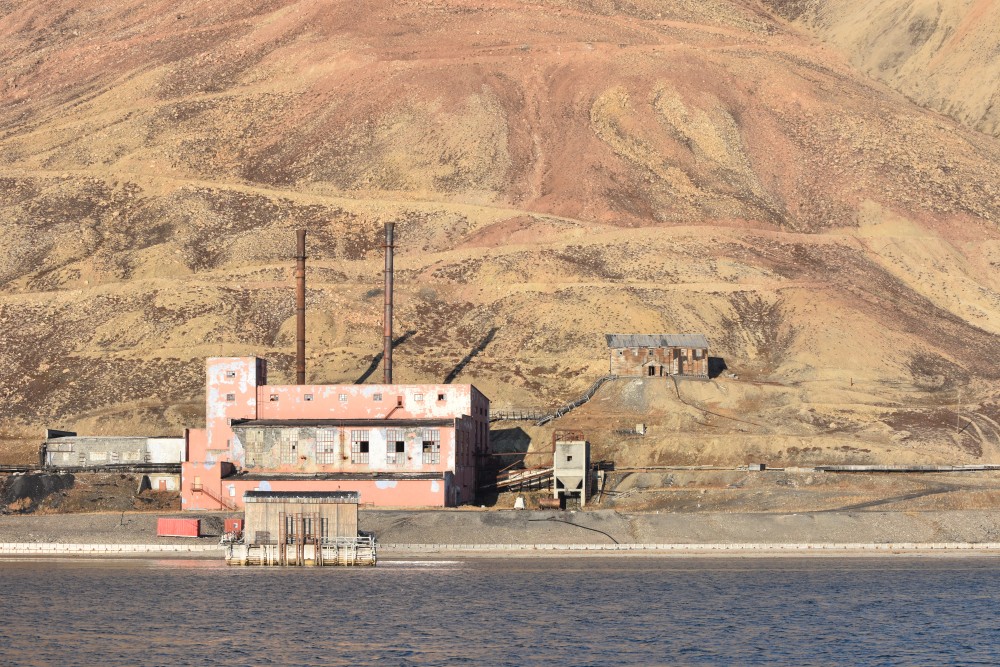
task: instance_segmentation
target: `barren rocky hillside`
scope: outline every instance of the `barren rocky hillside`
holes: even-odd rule
[[[985,133],[1000,137],[1000,3],[995,0],[881,0],[870,2],[851,0],[763,0],[765,4],[843,51],[858,69],[902,92],[917,103],[941,112]]]
[[[220,354],[256,354],[271,359],[273,382],[292,381],[294,228],[309,228],[309,380],[325,383],[362,380],[381,347],[381,224],[397,221],[397,378],[402,381],[472,380],[499,405],[552,406],[579,394],[607,368],[604,332],[704,332],[732,372],[709,383],[630,388],[622,381],[574,418],[613,451],[611,425],[644,419],[654,426],[644,445],[622,443],[620,456],[633,462],[732,461],[1000,461],[1000,165],[1000,140],[924,108],[858,70],[847,58],[751,0],[499,3],[283,0],[135,2],[0,2],[0,459],[28,458],[45,425],[101,433],[164,433],[201,423],[203,358]]]

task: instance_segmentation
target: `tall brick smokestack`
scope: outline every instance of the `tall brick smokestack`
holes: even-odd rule
[[[393,242],[394,228],[394,223],[388,221],[385,225],[385,297],[384,320],[384,343],[383,358],[384,384],[392,384],[392,330],[393,308],[393,260],[394,246]]]
[[[305,250],[306,230],[297,230],[296,275],[296,322],[297,326],[296,343],[296,384],[305,385],[305,341],[306,337],[305,314],[305,266],[306,254]]]

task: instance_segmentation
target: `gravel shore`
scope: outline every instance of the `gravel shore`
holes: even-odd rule
[[[580,512],[441,510],[365,510],[360,513],[361,530],[373,531],[381,544],[615,544],[698,544],[889,543],[1000,542],[1000,514],[977,510],[913,512],[887,512],[871,511],[782,514],[693,513],[627,514],[608,510]],[[207,513],[166,514],[140,513],[99,513],[88,514],[0,516],[0,542],[98,544],[208,544],[218,542],[224,517],[239,514]],[[202,538],[161,538],[156,536],[156,519],[162,515],[202,519]]]

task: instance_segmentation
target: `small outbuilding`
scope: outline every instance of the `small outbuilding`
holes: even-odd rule
[[[589,443],[580,433],[566,433],[554,436],[553,475],[553,488],[554,498],[564,505],[567,498],[574,497],[578,499],[580,507],[584,507],[588,498],[591,484],[590,447]]]
[[[41,446],[40,457],[42,466],[52,468],[83,468],[113,466],[170,465],[178,466],[184,461],[186,453],[185,437],[107,436],[79,436],[75,432],[47,429],[45,440]]]
[[[298,491],[249,491],[244,494],[245,515],[242,535],[227,544],[226,560],[231,565],[375,565],[376,560],[374,536],[358,532],[358,512],[359,494],[354,491],[324,492]]]
[[[708,339],[702,334],[607,334],[606,338],[610,353],[609,370],[611,374],[623,377],[645,377],[690,376],[707,378],[709,374],[708,353]]]

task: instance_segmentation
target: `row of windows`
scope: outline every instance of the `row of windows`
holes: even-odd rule
[[[389,465],[402,465],[405,461],[406,454],[405,447],[405,431],[398,429],[389,429],[387,433],[386,452],[386,460]],[[370,456],[370,432],[366,430],[351,430],[351,463],[364,464],[369,463]],[[421,452],[422,462],[428,464],[440,463],[440,429],[423,429]]]
[[[235,393],[227,393],[225,398],[227,402],[235,402],[236,398]],[[269,402],[278,402],[280,399],[280,394],[269,394]],[[382,393],[374,393],[372,399],[373,401],[380,402],[384,399]],[[303,394],[304,401],[309,402],[314,401],[314,394]],[[424,402],[424,394],[414,394],[414,400],[418,402]],[[348,394],[339,394],[339,402],[348,402]],[[443,403],[446,399],[446,395],[442,393],[437,395],[437,400]],[[397,397],[397,403],[402,406],[402,397]]]
[[[703,349],[697,348],[693,350],[694,358],[699,359],[703,357]],[[650,347],[647,351],[647,356],[653,356],[655,349]],[[668,350],[672,349],[679,354],[687,352],[682,352],[683,348],[667,348]],[[639,354],[638,348],[633,348],[631,351],[634,356]],[[624,350],[618,350],[618,355],[621,356],[624,354]]]
[[[337,441],[337,431],[333,429],[318,429],[316,433],[316,445],[315,450],[316,462],[321,465],[329,465],[337,463],[338,450]],[[387,429],[386,460],[389,465],[403,465],[406,460],[406,432],[402,429]],[[370,431],[366,429],[351,430],[350,441],[350,461],[356,464],[366,464],[370,462]],[[298,447],[298,430],[288,429],[279,433],[279,463],[289,465],[295,465],[300,458]],[[440,429],[424,429],[420,432],[422,463],[433,464],[440,463]],[[263,433],[255,429],[247,433],[247,464],[256,465],[263,446]]]

